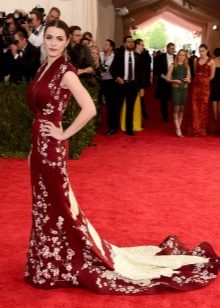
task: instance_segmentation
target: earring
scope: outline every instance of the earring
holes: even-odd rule
[[[68,57],[67,48],[65,48],[63,52],[63,55],[66,62],[68,62]]]

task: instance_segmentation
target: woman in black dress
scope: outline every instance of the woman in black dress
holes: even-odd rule
[[[214,120],[217,121],[220,115],[220,48],[216,48],[214,51],[215,58],[214,60],[216,68],[214,80],[211,80],[211,91],[210,98],[213,104],[213,108]]]

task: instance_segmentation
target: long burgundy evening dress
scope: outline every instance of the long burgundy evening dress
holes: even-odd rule
[[[42,136],[41,129],[46,120],[53,122],[57,126],[61,125],[62,117],[71,95],[68,89],[63,89],[60,85],[63,75],[68,71],[74,71],[73,67],[61,56],[53,63],[40,80],[38,80],[42,73],[46,64],[42,66],[28,88],[27,95],[28,102],[34,114],[32,147],[31,154],[31,173],[33,204],[33,219],[25,274],[25,278],[31,285],[45,289],[61,287],[80,287],[104,294],[147,294],[156,293],[166,288],[171,288],[181,290],[192,290],[205,286],[216,278],[220,262],[218,257],[208,243],[203,243],[192,251],[188,250],[179,240],[176,236],[169,236],[160,246],[142,246],[121,248],[111,244],[101,238],[79,207],[75,198],[69,182],[66,163],[67,157],[67,143],[58,141],[51,137]]]

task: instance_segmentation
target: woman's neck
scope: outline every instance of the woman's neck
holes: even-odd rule
[[[61,57],[61,55],[60,55],[56,57],[52,57],[48,56],[47,62],[47,66],[49,66],[53,64],[57,59]]]

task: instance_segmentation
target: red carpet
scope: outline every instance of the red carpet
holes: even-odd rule
[[[220,139],[217,135],[199,139],[187,137],[181,139],[174,136],[171,125],[160,123],[157,109],[155,114],[150,114],[150,119],[146,121],[145,130],[132,137],[126,136],[122,133],[108,137],[104,137],[101,131],[95,138],[96,146],[86,149],[78,161],[69,161],[70,179],[78,201],[85,213],[104,238],[118,246],[152,244],[158,244],[170,234],[178,234],[188,247],[192,248],[204,240],[211,243],[219,255],[220,253],[219,220],[220,216],[220,191],[219,187],[220,179]],[[55,308],[63,307],[82,308],[155,307],[186,307],[209,308],[220,307],[220,277],[208,287],[193,292],[179,292],[167,291],[158,295],[146,296],[105,296],[97,295],[81,289],[59,289],[48,291],[35,289],[26,284],[23,279],[25,256],[29,237],[31,218],[31,197],[27,161],[23,159],[6,159],[0,158],[1,214],[1,259],[0,280],[1,286],[0,307]]]

